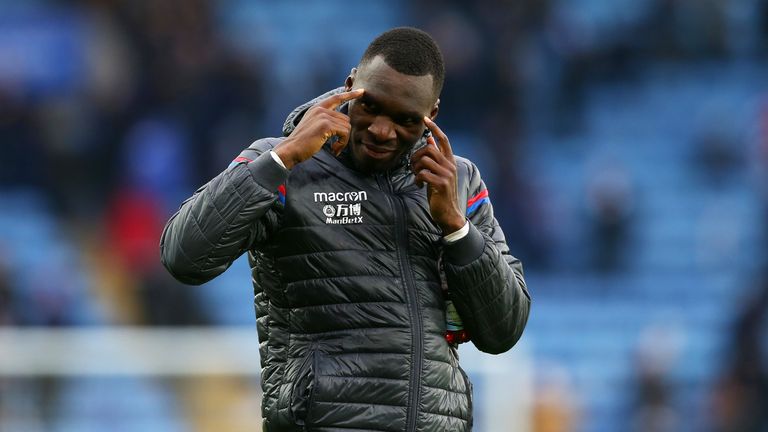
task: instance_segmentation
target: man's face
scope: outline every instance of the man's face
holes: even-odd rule
[[[348,110],[351,126],[350,138],[348,143],[354,163],[360,171],[371,173],[383,172],[395,166],[405,153],[409,151],[423,135],[425,128],[423,116],[433,117],[437,114],[436,96],[433,91],[433,80],[431,75],[413,76],[400,73],[388,66],[380,55],[372,60],[362,66],[347,79],[346,89],[365,89],[364,95],[358,99],[350,101]]]

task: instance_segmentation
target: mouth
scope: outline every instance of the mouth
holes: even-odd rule
[[[389,148],[375,145],[363,142],[362,147],[367,156],[376,159],[385,159],[390,157],[397,150]]]

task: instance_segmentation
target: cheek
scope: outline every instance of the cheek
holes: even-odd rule
[[[398,134],[398,139],[401,147],[405,149],[409,149],[415,145],[421,137],[421,133],[416,133],[412,131],[399,131]]]
[[[350,118],[351,131],[356,132],[362,132],[367,130],[371,123],[364,118],[360,116],[355,118]]]
[[[410,151],[414,146],[418,140],[418,136],[414,136],[411,134],[406,135],[398,135],[398,145],[399,149],[393,156],[393,160],[398,160]]]

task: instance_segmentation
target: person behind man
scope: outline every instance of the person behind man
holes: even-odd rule
[[[262,371],[264,429],[270,432],[302,430],[467,431],[472,427],[472,386],[458,363],[457,343],[470,339],[478,349],[493,354],[508,351],[521,336],[529,315],[530,301],[520,262],[510,254],[477,168],[470,161],[453,155],[447,135],[434,123],[445,71],[441,52],[429,34],[415,28],[396,28],[379,35],[368,47],[358,65],[346,79],[344,86],[295,109],[284,125],[284,137],[258,139],[226,169],[188,199],[166,225],[161,241],[162,262],[173,276],[187,284],[201,284],[224,272],[236,258],[247,251],[252,271]],[[456,329],[456,310],[465,329]]]

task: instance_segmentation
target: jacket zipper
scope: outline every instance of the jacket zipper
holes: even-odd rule
[[[407,431],[415,431],[419,405],[421,373],[423,358],[423,325],[418,303],[418,298],[413,277],[407,255],[407,224],[405,203],[402,198],[396,195],[389,176],[387,176],[387,183],[390,194],[394,203],[397,252],[401,271],[403,277],[411,321],[412,335],[410,383],[409,405],[407,411]]]

